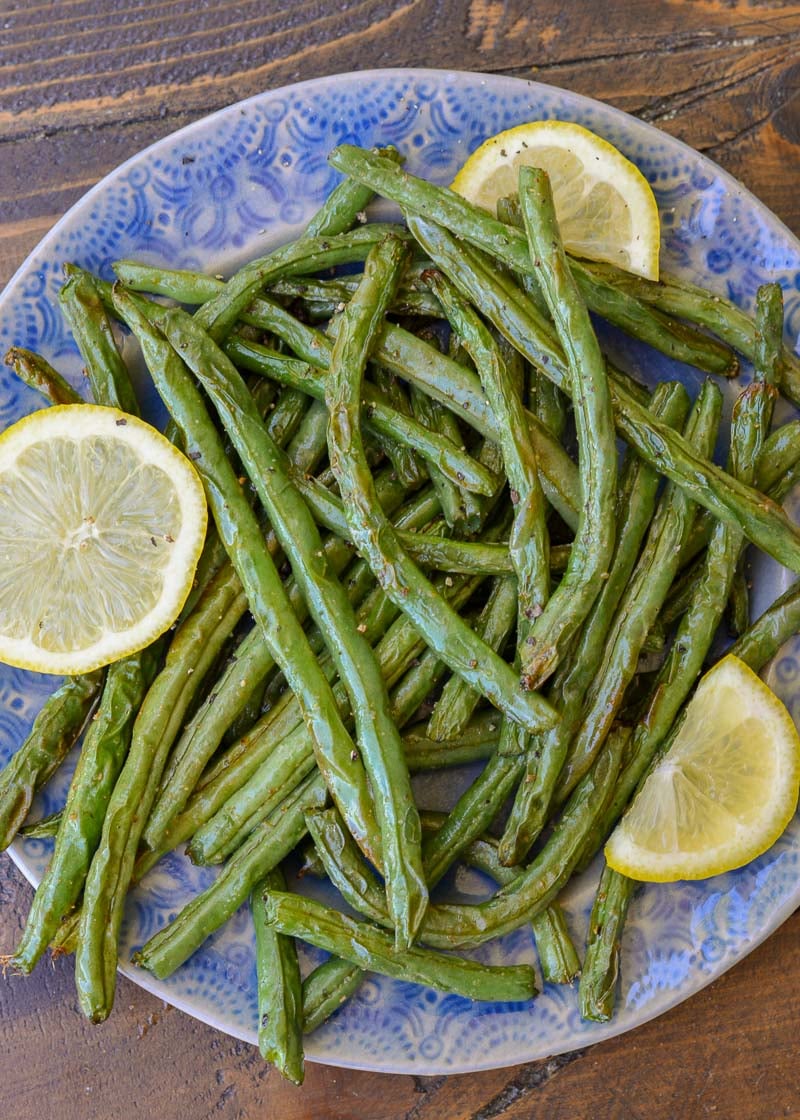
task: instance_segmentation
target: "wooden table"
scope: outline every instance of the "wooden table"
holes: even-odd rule
[[[0,5],[0,283],[4,283],[54,221],[99,178],[150,142],[232,101],[300,79],[373,66],[447,67],[533,77],[608,101],[665,129],[710,155],[749,186],[796,233],[800,233],[800,5],[779,0],[605,0],[399,0],[203,3],[199,0],[56,0],[1,0]],[[512,1069],[448,1078],[393,1077],[311,1065],[302,1090],[283,1084],[253,1050],[171,1009],[123,979],[113,1017],[100,1029],[85,1024],[77,1010],[69,960],[42,965],[28,981],[10,977],[0,985],[0,1114],[4,1120],[159,1117],[397,1120],[549,1118],[692,1118],[713,1114],[727,1118],[800,1116],[800,1075],[796,1058],[800,913],[731,973],[673,1012],[623,1037],[581,1052]],[[9,951],[17,937],[32,891],[4,856],[0,864],[0,951]]]

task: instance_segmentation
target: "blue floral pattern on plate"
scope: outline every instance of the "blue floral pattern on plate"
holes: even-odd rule
[[[369,72],[319,79],[263,94],[191,125],[128,161],[85,196],[44,239],[0,296],[0,354],[12,343],[39,350],[80,387],[80,360],[56,305],[62,262],[72,260],[110,278],[112,261],[124,256],[221,273],[297,234],[338,179],[325,157],[337,142],[396,144],[407,156],[409,170],[446,183],[469,153],[490,134],[527,120],[552,117],[580,122],[608,138],[641,167],[657,194],[663,220],[663,268],[703,282],[748,308],[761,281],[780,278],[786,298],[787,340],[794,345],[800,332],[800,246],[776,218],[717,166],[677,141],[607,106],[558,89],[518,80],[461,73],[410,70]],[[800,904],[800,829],[797,817],[773,849],[747,867],[709,881],[644,888],[634,901],[623,944],[623,979],[618,1014],[610,1025],[587,1024],[579,1019],[574,989],[547,985],[534,1003],[481,1005],[379,977],[369,977],[352,1000],[308,1040],[308,1058],[345,1066],[426,1074],[473,1070],[517,1063],[587,1045],[639,1025],[696,992],[757,945]],[[160,982],[130,964],[131,954],[212,879],[214,871],[194,868],[181,853],[173,853],[149,874],[129,899],[122,936],[121,969],[138,983],[219,1029],[254,1042],[257,1019],[252,931],[244,908],[168,981]],[[54,683],[52,679],[0,666],[0,763],[13,754]],[[790,642],[770,670],[769,681],[800,716],[800,645]],[[576,938],[584,938],[598,866],[570,886],[563,903]],[[0,374],[0,423],[3,427],[40,405],[5,369]],[[479,952],[485,961],[536,960],[531,934],[524,928]],[[16,842],[11,855],[32,883],[39,881],[52,847],[49,841]],[[756,575],[758,610],[785,587],[787,573],[765,562]],[[37,800],[36,813],[50,813],[63,804],[70,768],[66,766]],[[457,873],[459,897],[481,896],[487,885],[480,875]],[[642,365],[642,351],[612,333],[604,341],[630,363]],[[647,355],[648,375],[679,374],[696,385],[695,374]],[[422,800],[442,792],[442,780],[422,788]],[[306,969],[321,956],[310,949],[302,955]],[[304,882],[303,888],[326,896],[326,886]]]

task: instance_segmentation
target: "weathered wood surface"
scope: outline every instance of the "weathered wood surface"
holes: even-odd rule
[[[55,0],[0,0],[0,285],[7,279],[53,222],[100,177],[146,145],[196,118],[262,89],[333,72],[389,66],[423,66],[479,70],[535,78],[606,100],[663,128],[712,156],[761,197],[796,233],[800,233],[800,4],[775,0],[474,0],[252,0],[236,4],[197,0]],[[800,990],[800,915],[796,914],[770,940],[717,983],[671,1013],[627,1036],[550,1062],[453,1078],[394,1077],[312,1066],[301,1091],[282,1084],[251,1048],[201,1025],[123,980],[114,1016],[101,1028],[91,1028],[78,1016],[69,960],[43,965],[31,979],[0,982],[0,1117],[11,1120],[53,1115],[62,1120],[106,1120],[107,1116],[288,1120],[422,1120],[556,1118],[765,1118],[800,1115],[800,1075],[796,1058],[796,1021]],[[0,857],[0,953],[13,947],[31,891],[5,857]]]

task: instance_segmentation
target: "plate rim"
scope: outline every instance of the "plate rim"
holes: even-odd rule
[[[555,84],[524,77],[450,68],[389,67],[346,71],[314,77],[260,91],[208,113],[144,146],[108,172],[65,211],[31,249],[0,292],[0,305],[5,302],[6,294],[21,280],[45,245],[71,223],[107,187],[143,159],[179,142],[181,138],[270,97],[288,95],[305,89],[361,80],[422,79],[428,77],[442,83],[449,78],[470,78],[486,84],[511,85],[557,93],[573,104],[582,105],[629,125],[709,166],[728,189],[764,217],[800,257],[800,238],[742,182],[708,156],[655,125],[606,102]],[[735,958],[708,974],[689,994],[675,993],[675,998],[637,1019],[635,1025],[623,1024],[614,1019],[583,1040],[575,1036],[555,1045],[545,1057],[521,1059],[516,1055],[507,1061],[492,1059],[471,1064],[468,1069],[455,1068],[432,1061],[425,1062],[424,1075],[450,1075],[511,1067],[527,1061],[537,1061],[591,1046],[635,1030],[692,998],[749,955],[789,918],[800,903],[800,875],[792,893],[770,916],[770,920]],[[223,1023],[168,989],[167,984],[129,962],[119,962],[118,972],[152,995],[226,1035],[255,1045],[254,1033]],[[343,1055],[317,1055],[307,1052],[307,1061],[392,1075],[415,1073],[414,1063],[377,1066],[369,1061],[352,1060]],[[6,852],[28,882],[36,887],[38,878],[28,870],[20,839],[15,839]]]

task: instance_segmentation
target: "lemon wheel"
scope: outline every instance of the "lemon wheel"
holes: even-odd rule
[[[113,409],[86,404],[57,406],[31,414],[0,435],[0,661],[46,673],[78,674],[102,666],[146,646],[174,622],[190,590],[208,521],[203,487],[195,468],[164,436],[139,419]]]

